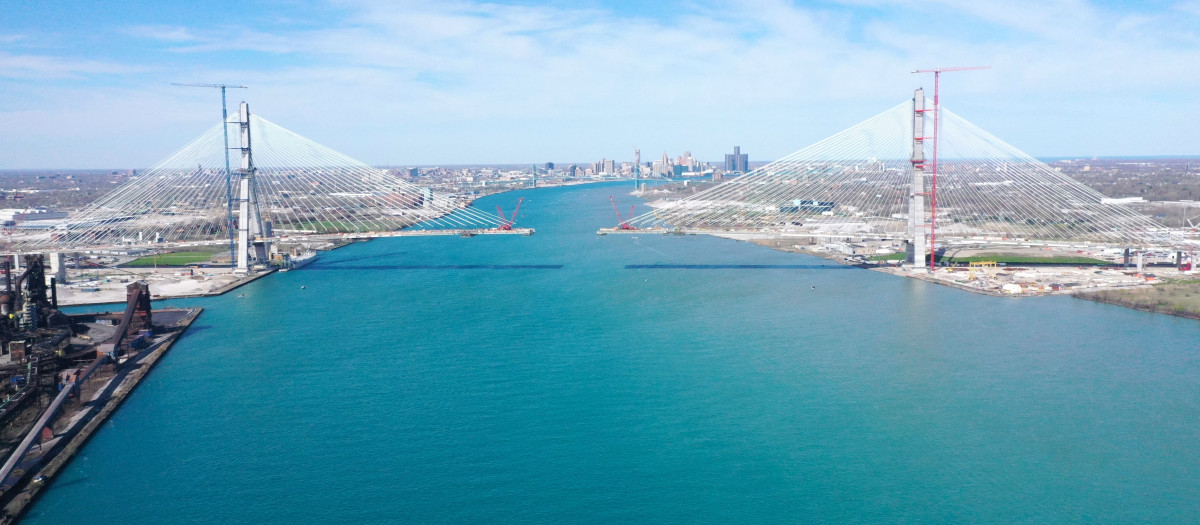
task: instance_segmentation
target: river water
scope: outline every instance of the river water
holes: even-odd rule
[[[226,296],[157,303],[204,306],[205,313],[30,511],[29,523],[313,523],[912,522],[1192,521],[1200,514],[1200,323],[1063,297],[1013,299],[984,296],[728,240],[701,236],[595,235],[596,228],[614,223],[609,194],[628,210],[627,184],[529,190],[480,199],[483,210],[525,197],[520,225],[538,228],[537,235],[384,239],[327,252],[305,269],[266,277]]]

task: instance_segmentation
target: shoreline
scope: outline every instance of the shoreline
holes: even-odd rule
[[[987,296],[1018,298],[1064,295],[1157,313],[1163,313],[1196,319],[1200,319],[1200,314],[1178,314],[1174,312],[1125,305],[1118,302],[1102,300],[1083,296],[1098,294],[1105,291],[1121,291],[1153,288],[1153,284],[1164,284],[1173,282],[1169,280],[1152,282],[1144,280],[1138,272],[1116,272],[1123,274],[1134,273],[1123,282],[1104,285],[1091,285],[1087,287],[1065,287],[1055,290],[1022,290],[1018,294],[968,285],[927,271],[914,271],[909,267],[887,264],[875,264],[851,261],[843,254],[811,249],[793,243],[790,247],[784,246],[784,242],[793,240],[770,234],[723,234],[718,232],[705,234],[737,241],[750,242],[773,250],[792,253],[801,253],[831,261],[839,264],[922,281]],[[1027,268],[1010,267],[1005,269],[1052,273],[1056,271],[1079,272],[1077,265],[1044,265],[1033,271]],[[944,271],[947,277],[963,272],[962,268],[939,267],[938,271]],[[1104,271],[1090,269],[1086,271]]]
[[[100,290],[92,292],[86,292],[70,288],[66,285],[59,285],[59,296],[58,303],[61,308],[84,306],[120,305],[125,303],[124,288],[128,281],[117,280],[106,284],[115,285],[108,290]],[[191,291],[154,293],[151,299],[156,300],[179,299],[218,296],[239,288],[277,271],[277,269],[270,269],[253,272],[230,282],[225,282],[209,290]],[[139,279],[131,280],[144,280],[154,285],[165,286],[169,289],[170,283],[164,284],[162,280],[171,276],[169,271],[165,275],[161,272],[155,270],[147,274],[139,275]],[[95,293],[94,298],[88,296]]]
[[[0,524],[13,523],[19,521],[63,470],[89,441],[100,427],[129,397],[160,360],[203,312],[203,307],[181,309],[165,309],[154,311],[160,314],[167,312],[182,312],[184,316],[171,327],[173,331],[155,345],[151,351],[121,365],[126,368],[102,384],[88,386],[99,389],[90,401],[80,403],[80,409],[73,413],[63,413],[55,419],[71,421],[54,439],[66,439],[65,443],[58,441],[46,448],[37,450],[40,456],[26,460],[42,465],[23,475],[3,508],[4,516],[0,518]],[[101,397],[110,386],[113,391],[106,397]],[[40,477],[43,481],[39,483],[32,481]],[[95,403],[102,400],[97,411]],[[51,458],[43,463],[46,456]]]
[[[107,279],[102,283],[87,282],[90,286],[83,286],[78,282],[59,285],[58,304],[62,307],[93,306],[125,303],[124,285],[134,280],[147,280],[160,291],[151,297],[155,300],[178,299],[221,296],[277,271],[277,268],[255,271],[234,280],[229,280],[231,268],[207,266],[198,268],[187,265],[179,266],[163,266],[150,269],[128,268],[121,267],[109,269],[106,275],[114,276],[115,280]],[[537,187],[509,188],[480,197],[484,198],[514,191],[540,189],[619,181],[623,179],[591,180],[568,181],[558,184],[541,185]],[[318,251],[332,251],[359,242],[366,242],[378,237],[405,236],[391,231],[394,235],[381,234],[370,237],[358,237],[353,234],[345,234],[327,247],[318,249]],[[534,230],[526,228],[514,228],[512,232],[501,232],[527,235]],[[205,289],[204,283],[210,280],[220,280],[213,288]],[[184,282],[189,284],[186,290],[172,291],[172,287],[182,287]],[[162,282],[175,276],[174,282]],[[409,235],[422,235],[418,232]]]
[[[1071,294],[1074,298],[1131,309],[1153,314],[1161,314],[1195,320],[1200,320],[1200,312],[1170,306],[1166,303],[1151,305],[1123,299],[1118,297],[1108,297],[1104,290],[1099,291],[1081,292]]]

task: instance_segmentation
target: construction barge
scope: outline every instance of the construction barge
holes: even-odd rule
[[[125,309],[119,312],[67,315],[58,310],[55,279],[46,280],[42,255],[26,255],[23,272],[7,261],[0,262],[0,270],[4,275],[4,291],[0,295],[0,459],[0,525],[17,521],[50,483],[132,391],[201,312],[201,308],[152,310],[150,288],[144,281],[128,284]]]

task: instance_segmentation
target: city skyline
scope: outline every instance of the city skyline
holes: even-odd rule
[[[996,6],[935,2],[915,6],[890,0],[801,3],[777,2],[668,2],[645,6],[627,2],[407,3],[400,7],[366,1],[220,3],[198,7],[131,2],[118,7],[88,2],[20,5],[0,25],[0,169],[145,167],[156,163],[218,120],[220,98],[216,90],[170,86],[171,82],[223,82],[251,87],[230,92],[231,107],[244,97],[259,114],[372,165],[493,164],[630,158],[630,143],[651,151],[693,151],[697,158],[716,161],[738,144],[762,161],[783,156],[909,97],[914,87],[933,87],[928,75],[911,75],[914,68],[988,64],[992,69],[944,76],[943,103],[1035,156],[1193,155],[1200,56],[1200,2],[1019,2]]]

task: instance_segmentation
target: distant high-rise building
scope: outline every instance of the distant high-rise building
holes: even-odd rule
[[[594,174],[616,174],[616,163],[614,160],[606,159],[602,159],[602,160],[592,165],[593,169],[592,170]]]
[[[748,154],[744,154],[740,152],[740,146],[734,146],[734,154],[725,154],[725,172],[738,172],[743,173],[748,172]]]
[[[546,162],[545,164],[545,168],[547,171],[555,169],[555,166],[553,162]]]
[[[677,163],[685,168],[684,172],[691,172],[698,171],[699,163],[688,150],[683,155],[678,158]]]
[[[670,176],[672,173],[673,167],[672,169],[673,163],[665,151],[664,152],[660,160],[654,162],[654,173],[664,176]]]
[[[640,158],[640,149],[635,147],[634,152],[633,172],[633,176],[636,178],[640,177],[640,167],[641,163]]]

